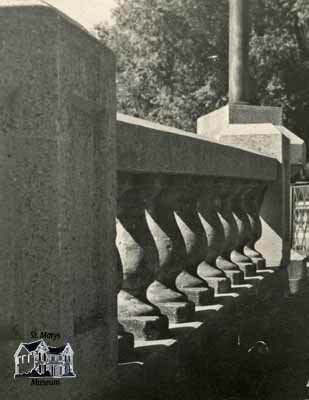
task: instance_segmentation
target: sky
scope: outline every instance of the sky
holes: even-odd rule
[[[110,20],[110,11],[113,7],[116,1],[112,0],[47,0],[45,1],[54,6],[78,22],[88,29],[91,30],[95,24],[104,20]]]

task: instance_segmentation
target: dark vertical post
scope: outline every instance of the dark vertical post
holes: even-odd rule
[[[249,32],[250,28],[249,17],[249,0],[229,0],[230,8],[229,57],[229,103],[249,103],[249,67],[248,63],[249,49]]]

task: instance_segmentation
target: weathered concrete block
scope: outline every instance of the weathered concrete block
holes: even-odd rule
[[[149,173],[153,174],[186,175],[238,178],[271,181],[275,180],[277,175],[277,163],[270,157],[252,152],[226,146],[222,143],[214,143],[209,136],[192,134],[175,128],[171,128],[155,123],[121,114],[117,114],[117,154],[118,170],[130,173]]]
[[[221,108],[199,118],[197,122],[197,130],[198,134],[206,137],[211,140],[222,141],[223,130],[227,130],[224,134],[232,135],[236,134],[243,135],[239,131],[239,127],[245,124],[248,133],[261,135],[266,131],[268,135],[271,128],[273,133],[278,132],[282,134],[290,140],[291,156],[290,161],[293,166],[302,166],[306,159],[306,147],[303,140],[283,126],[282,111],[281,107],[255,106],[243,104],[232,104]],[[259,151],[258,147],[253,149]]]
[[[111,387],[116,380],[117,358],[117,330],[114,249],[115,228],[114,224],[115,132],[115,67],[112,53],[77,25],[41,1],[1,1],[0,6],[0,145],[0,182],[1,188],[0,209],[1,231],[0,314],[0,391],[4,399],[12,399],[88,399]],[[66,380],[52,389],[47,386],[32,386],[30,380],[21,379],[14,381],[14,354],[20,342],[31,342],[42,332],[59,333],[58,340],[47,344],[54,346],[70,343],[74,352],[76,379]]]
[[[255,106],[243,104],[230,104],[201,117],[197,121],[197,133],[213,139],[220,140],[220,132],[230,124],[254,124],[267,123],[275,125],[282,125],[282,109],[279,107],[275,107]]]

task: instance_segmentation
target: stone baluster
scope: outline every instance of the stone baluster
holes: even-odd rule
[[[157,249],[150,232],[146,221],[145,210],[145,203],[148,198],[152,196],[152,192],[138,176],[120,175],[118,181],[119,186],[118,197],[118,208],[116,226],[116,244],[120,257],[123,274],[123,281],[122,288],[118,295],[118,318],[120,323],[128,332],[132,332],[136,339],[153,340],[168,337],[168,320],[166,316],[162,315],[159,309],[148,301],[146,295],[147,288],[154,279],[154,271],[157,267],[159,261]]]
[[[230,203],[231,208],[236,224],[238,231],[237,240],[235,249],[231,253],[231,261],[237,265],[244,274],[245,278],[249,278],[256,275],[256,267],[249,257],[244,254],[244,248],[250,237],[250,232],[251,228],[249,219],[247,214],[242,208],[242,204],[243,198],[245,191],[245,184],[242,182],[236,182],[235,185],[235,191]]]
[[[194,313],[194,303],[188,300],[187,296],[179,291],[176,286],[176,278],[185,269],[186,263],[186,253],[185,244],[175,218],[174,212],[176,203],[179,199],[181,192],[175,190],[171,180],[161,177],[157,181],[161,186],[161,191],[155,196],[148,201],[146,214],[148,225],[156,245],[159,256],[159,268],[156,272],[156,279],[149,287],[147,291],[148,300],[159,307],[162,313],[167,315],[171,323],[178,323],[187,322],[193,319]]]
[[[175,203],[175,218],[184,241],[186,252],[186,261],[185,270],[180,273],[176,280],[176,287],[187,295],[188,299],[194,302],[196,306],[201,306],[209,304],[213,301],[214,293],[214,289],[208,287],[207,283],[198,277],[197,272],[197,268],[205,259],[207,251],[207,239],[197,211],[197,201],[201,187],[198,181],[193,182],[192,178],[180,178],[176,190],[181,192],[181,200]]]
[[[266,185],[261,183],[252,183],[247,185],[242,200],[242,208],[246,213],[248,217],[249,223],[251,228],[249,238],[244,249],[244,254],[251,259],[251,260],[255,265],[257,270],[265,270],[266,266],[266,261],[262,254],[255,249],[255,244],[260,238],[262,234],[262,228],[259,213],[263,200],[266,188]]]
[[[205,259],[199,265],[197,271],[199,276],[207,282],[210,287],[214,288],[216,294],[220,294],[229,292],[231,286],[230,281],[222,270],[218,269],[216,262],[217,257],[221,254],[223,241],[224,241],[224,234],[222,225],[216,210],[217,188],[216,182],[208,178],[203,184],[201,193],[197,203],[198,213],[201,222],[207,239],[207,250]]]
[[[238,230],[231,208],[231,203],[235,190],[233,182],[225,180],[218,183],[218,197],[216,202],[217,210],[223,228],[224,236],[223,249],[221,255],[217,259],[217,267],[223,270],[227,276],[231,281],[232,285],[239,285],[243,283],[244,278],[244,274],[235,263],[231,261],[231,252],[236,248],[238,239]]]

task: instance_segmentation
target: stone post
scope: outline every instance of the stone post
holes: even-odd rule
[[[115,240],[115,123],[116,119],[115,82],[115,67],[113,54],[83,29],[43,1],[7,1],[0,3],[0,141],[0,184],[1,188],[0,207],[1,232],[0,271],[0,395],[7,400],[80,399],[96,398],[111,390],[117,379],[117,330]],[[77,378],[64,380],[55,387],[31,385],[31,379],[14,379],[14,354],[20,343],[37,340],[43,337],[49,346],[58,346],[70,343],[74,352],[74,368]]]
[[[249,18],[249,0],[229,0],[230,10],[229,54],[229,103],[249,103],[249,64],[248,60],[249,54],[249,31],[250,27]]]

